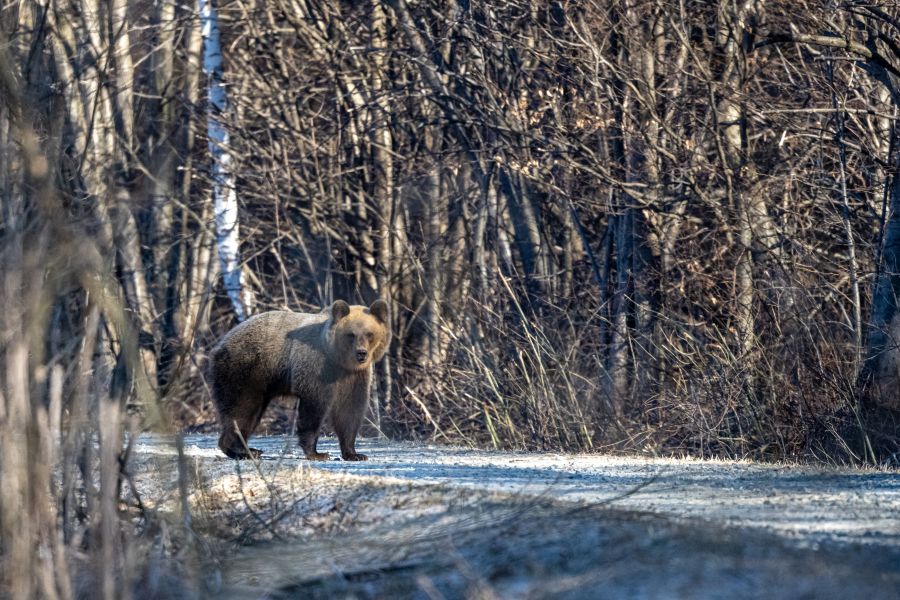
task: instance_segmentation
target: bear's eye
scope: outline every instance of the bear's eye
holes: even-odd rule
[[[367,332],[366,335],[367,338],[370,342],[374,337],[374,333],[372,332]]]
[[[344,334],[347,339],[353,339],[355,336],[355,334],[351,332],[348,332]]]

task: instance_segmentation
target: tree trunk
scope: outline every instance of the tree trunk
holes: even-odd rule
[[[207,133],[212,164],[212,176],[214,187],[214,215],[217,245],[224,285],[238,320],[243,321],[252,314],[255,302],[253,294],[245,282],[239,252],[240,237],[239,233],[238,202],[234,176],[231,170],[233,159],[230,152],[228,131],[225,120],[229,110],[225,85],[218,15],[214,0],[198,0],[204,44],[204,67],[208,80],[208,126]]]
[[[883,247],[881,252],[882,260],[875,285],[869,322],[865,369],[876,388],[875,393],[871,395],[875,402],[900,411],[900,404],[896,390],[896,383],[900,378],[900,314],[898,310],[900,295],[900,175],[900,152],[895,152],[891,181],[889,188],[890,212],[885,227]]]
[[[711,103],[715,103],[716,95],[721,96],[716,105],[716,121],[718,128],[717,145],[723,170],[725,174],[727,194],[738,234],[738,253],[735,264],[735,309],[734,318],[738,341],[738,357],[751,389],[754,369],[756,341],[754,305],[755,294],[753,276],[753,231],[749,192],[741,177],[745,162],[746,118],[737,98],[744,88],[743,50],[742,43],[745,33],[745,21],[757,4],[756,0],[747,0],[739,7],[724,1],[719,4],[719,19],[717,25],[717,43],[726,60],[718,82],[713,83],[710,95]]]

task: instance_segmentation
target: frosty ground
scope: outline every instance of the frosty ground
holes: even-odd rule
[[[199,435],[183,439],[188,495],[194,526],[223,542],[213,565],[206,567],[208,591],[230,597],[467,597],[676,598],[680,597],[789,598],[899,597],[900,593],[900,472],[817,468],[807,466],[592,455],[499,452],[360,439],[357,449],[369,455],[369,462],[307,462],[290,436],[256,437],[250,444],[266,452],[259,463],[230,461],[219,454],[213,436]],[[179,510],[175,445],[169,437],[144,434],[135,444],[134,480],[143,500],[164,512]],[[319,448],[339,457],[336,442],[324,438]]]

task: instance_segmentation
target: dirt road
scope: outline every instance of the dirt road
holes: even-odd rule
[[[229,534],[265,544],[241,547],[222,573],[230,594],[256,596],[263,581],[268,595],[379,597],[389,592],[400,597],[726,597],[900,597],[900,473],[732,462],[482,451],[361,439],[357,448],[370,456],[366,463],[306,462],[291,437],[255,437],[250,444],[266,452],[258,465],[224,460],[210,436],[187,436],[184,449],[199,489],[191,498],[213,520],[229,522]],[[137,446],[138,463],[146,471],[172,457],[172,442],[158,436],[142,436]],[[319,448],[338,456],[335,440],[324,439]],[[144,495],[164,494],[151,488]]]

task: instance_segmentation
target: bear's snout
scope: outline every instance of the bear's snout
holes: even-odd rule
[[[359,363],[363,363],[367,359],[368,353],[366,350],[362,349],[358,349],[356,352],[356,356],[357,360]]]

